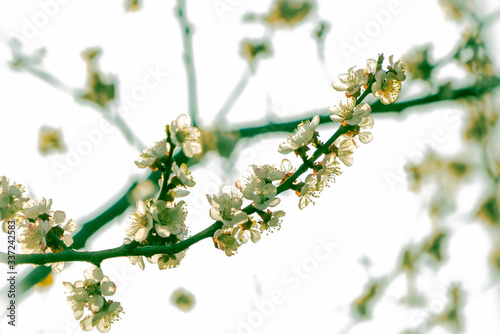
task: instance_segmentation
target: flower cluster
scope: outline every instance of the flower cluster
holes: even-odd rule
[[[142,245],[147,245],[158,246],[162,245],[173,244],[185,239],[188,232],[185,222],[187,214],[186,202],[182,201],[175,203],[171,201],[149,199],[144,202],[138,201],[136,207],[136,212],[130,215],[130,222],[125,231],[126,235],[131,238],[124,239],[126,244],[130,243],[134,241]],[[177,266],[185,255],[185,251],[177,254],[167,255],[155,255],[146,259],[151,263],[157,263],[160,269],[172,268]],[[132,264],[138,264],[140,268],[144,270],[144,262],[142,256],[129,257]]]
[[[207,198],[212,207],[209,212],[212,219],[221,221],[225,226],[230,227],[246,222],[248,219],[248,214],[240,210],[243,200],[243,196],[240,191],[230,186],[224,186],[219,194],[209,195],[207,193]]]
[[[343,74],[339,75],[339,81],[332,82],[332,86],[335,90],[340,91],[345,91],[346,97],[351,97],[349,96],[359,97],[361,94],[360,88],[368,83],[370,76],[374,74],[377,68],[377,61],[373,59],[368,59],[366,66],[363,70],[355,66],[350,68],[347,74]]]
[[[123,309],[119,302],[108,300],[104,298],[114,295],[117,289],[115,284],[110,281],[109,277],[103,275],[102,269],[93,266],[84,271],[85,281],[77,281],[73,284],[66,282],[62,282],[71,295],[66,298],[74,314],[75,320],[80,320],[84,314],[85,308],[92,313],[85,316],[80,322],[80,327],[85,331],[90,331],[96,327],[100,332],[105,333],[109,332],[112,323],[118,319]]]
[[[234,255],[240,246],[250,240],[254,243],[260,241],[262,231],[279,228],[280,219],[286,214],[280,210],[273,212],[267,208],[278,206],[280,200],[277,196],[279,183],[293,174],[293,168],[289,159],[284,159],[280,166],[274,165],[250,165],[246,175],[236,181],[236,188],[229,186],[222,187],[220,194],[207,195],[207,199],[212,206],[210,210],[210,218],[223,222],[223,228],[217,230],[213,237],[214,245],[225,252],[229,256]],[[256,214],[253,216],[241,209],[243,198],[252,201],[251,206]]]
[[[136,163],[139,168],[148,167],[162,172],[162,177],[159,182],[161,189],[157,199],[150,198],[144,201],[138,200],[136,206],[136,212],[131,214],[129,224],[124,231],[127,236],[124,240],[124,244],[136,243],[143,246],[161,246],[175,244],[185,239],[188,233],[185,223],[187,215],[187,204],[183,201],[176,201],[177,198],[185,197],[189,194],[188,187],[192,187],[196,184],[186,164],[179,165],[174,161],[173,152],[176,147],[181,147],[185,155],[189,157],[201,153],[200,132],[197,128],[192,126],[189,117],[183,114],[166,127],[166,139],[156,143],[154,147],[146,149]],[[185,256],[185,250],[174,254],[157,254],[147,258],[148,262],[157,264],[160,269],[177,267]],[[141,269],[145,268],[143,256],[133,256],[129,258],[132,264],[138,264]]]
[[[405,67],[404,63],[399,60],[395,63],[393,63],[393,56],[390,56],[389,60],[390,64],[387,71],[381,70],[377,71],[375,75],[375,81],[371,87],[373,95],[376,97],[380,97],[380,101],[384,104],[389,104],[393,103],[398,99],[401,89],[402,83],[406,78],[405,71]]]
[[[281,201],[278,195],[285,190],[293,190],[299,197],[298,208],[305,209],[342,172],[341,165],[349,166],[353,164],[353,153],[360,143],[369,143],[373,138],[370,131],[374,124],[370,106],[362,101],[370,92],[386,104],[397,101],[401,87],[401,82],[406,79],[405,66],[400,60],[394,63],[391,55],[387,71],[382,70],[383,55],[378,60],[368,59],[365,69],[351,68],[332,85],[335,90],[345,92],[346,99],[329,108],[332,113],[329,119],[342,125],[326,142],[322,142],[316,130],[320,122],[320,116],[316,115],[310,120],[300,123],[295,131],[277,150],[283,154],[295,153],[301,160],[301,166],[295,170],[290,160],[284,158],[280,165],[250,165],[246,174],[236,181],[234,186],[224,186],[218,194],[206,195],[210,205],[209,216],[216,221],[216,230],[212,236],[215,247],[225,252],[227,256],[235,255],[240,246],[250,240],[255,243],[259,241],[263,232],[271,232],[280,229],[284,211],[275,209]],[[144,151],[136,162],[137,167],[161,171],[160,190],[157,198],[139,199],[125,229],[124,249],[147,246],[160,247],[161,253],[146,257],[148,262],[157,264],[160,269],[175,268],[186,255],[185,248],[180,246],[174,254],[171,247],[188,239],[188,229],[185,223],[187,216],[187,205],[185,201],[176,199],[189,195],[188,189],[196,184],[185,163],[178,165],[174,158],[175,148],[180,147],[188,158],[201,153],[200,131],[191,125],[188,115],[181,115],[166,127],[166,138]],[[0,177],[0,220],[14,220],[21,231],[18,241],[24,253],[56,253],[65,251],[74,241],[69,234],[75,231],[78,225],[72,220],[67,220],[64,211],[51,211],[52,201],[44,198],[40,201],[29,200],[22,187]],[[117,286],[97,267],[93,266],[84,272],[85,280],[63,284],[71,292],[67,299],[82,329],[88,332],[94,328],[104,333],[109,331],[111,323],[118,319],[123,310],[120,303],[104,298],[114,295]],[[129,256],[131,263],[145,269],[143,256]],[[52,263],[52,269],[58,273],[63,269],[65,263]],[[86,307],[90,313],[83,318]],[[244,201],[250,202],[243,207]],[[308,151],[314,152],[308,156]]]
[[[149,168],[156,171],[161,164],[163,159],[167,159],[166,158],[170,150],[170,144],[165,141],[167,140],[161,140],[163,141],[156,142],[154,146],[146,148],[141,155],[139,159],[135,161],[136,166],[140,168]]]
[[[339,75],[339,81],[331,83],[335,90],[344,92],[346,99],[339,102],[338,106],[331,105],[329,108],[332,113],[330,117],[332,121],[341,123],[340,131],[323,144],[316,130],[321,120],[318,114],[311,119],[301,123],[285,142],[279,145],[278,151],[283,154],[294,153],[302,159],[302,165],[296,172],[289,159],[284,159],[281,166],[269,165],[250,165],[246,174],[235,182],[236,187],[224,186],[219,194],[206,195],[211,206],[210,213],[211,218],[222,222],[222,228],[216,231],[213,237],[214,244],[229,256],[234,255],[242,244],[250,240],[257,242],[260,238],[261,232],[279,226],[280,219],[286,214],[281,209],[273,212],[268,208],[275,208],[281,202],[277,196],[282,190],[293,189],[299,198],[298,208],[303,209],[311,203],[341,173],[341,164],[350,167],[353,163],[353,152],[360,143],[367,144],[374,138],[370,131],[374,123],[370,106],[362,101],[370,93],[381,98],[382,103],[392,103],[398,98],[401,84],[405,79],[405,66],[401,61],[393,62],[393,56],[390,57],[387,71],[382,70],[383,55],[378,60],[368,59],[365,68],[351,67],[347,74]],[[250,200],[250,204],[242,208],[244,200]],[[303,181],[299,177],[308,170]],[[315,150],[311,156],[306,153],[311,150]],[[322,157],[319,163],[315,161]]]
[[[19,237],[17,241],[20,243],[20,247],[25,254],[60,253],[73,244],[73,238],[67,233],[73,233],[77,228],[77,224],[71,219],[67,220],[66,215],[64,211],[51,211],[52,200],[43,198],[40,201],[30,200],[28,196],[24,194],[24,188],[16,183],[12,183],[4,176],[0,176],[0,221],[2,224],[3,231],[7,233],[8,221],[14,221],[19,230]],[[53,272],[60,273],[64,268],[64,262],[58,262],[50,265]]]
[[[184,153],[187,157],[191,157],[202,152],[202,147],[200,141],[200,136],[201,134],[199,129],[191,125],[191,121],[187,115],[182,114],[168,126],[166,126],[167,138],[158,142],[156,142],[154,146],[146,148],[135,163],[138,168],[149,168],[156,172],[163,164],[167,163],[167,160],[170,155],[172,149],[176,147],[182,148]]]
[[[25,223],[22,227],[18,240],[24,253],[28,254],[37,253],[56,253],[61,252],[73,244],[73,238],[67,233],[72,233],[77,229],[77,225],[72,219],[66,220],[66,213],[62,211],[51,211],[52,200],[43,198],[39,202],[31,200],[27,203],[28,207],[23,212],[25,219]],[[62,271],[64,267],[64,262],[52,263],[51,267],[54,272],[58,273]]]
[[[23,220],[22,214],[20,216],[20,211],[26,206],[26,202],[30,199],[24,194],[25,190],[21,185],[14,183],[11,184],[9,180],[4,176],[0,176],[0,222],[4,221],[3,222],[2,227],[5,233],[7,230],[7,225],[9,220],[13,220],[18,223],[15,225],[20,225]]]

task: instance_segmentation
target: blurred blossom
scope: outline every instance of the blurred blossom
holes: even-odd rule
[[[447,19],[452,20],[458,21],[462,19],[463,15],[470,13],[474,10],[475,6],[474,1],[470,0],[439,0],[439,3]]]
[[[481,204],[477,212],[477,217],[490,225],[494,226],[498,226],[500,223],[500,200],[496,194],[493,194],[486,198]]]
[[[152,197],[158,190],[158,186],[152,181],[148,179],[142,182],[138,182],[136,185],[130,193],[128,197],[128,199],[131,204],[135,204],[138,201],[143,201],[147,199]]]
[[[22,50],[22,44],[17,38],[12,38],[9,42],[12,54],[12,59],[9,63],[12,69],[17,70],[35,67],[40,66],[46,54],[46,48],[40,48],[34,51],[30,55],[26,55]]]
[[[467,113],[468,117],[465,133],[465,139],[469,141],[473,141],[481,143],[488,141],[498,121],[499,115],[491,95],[488,94],[479,99],[468,99],[463,102],[466,106],[469,112]]]
[[[61,130],[47,126],[41,126],[39,133],[38,144],[38,148],[41,153],[45,155],[57,152],[64,152],[66,149],[63,140]]]
[[[444,247],[444,241],[445,241],[447,237],[447,233],[444,231],[439,231],[435,233],[425,242],[424,246],[424,250],[430,255],[437,261],[439,262],[443,260],[445,248]]]
[[[265,39],[256,40],[252,39],[243,39],[240,45],[240,55],[247,61],[251,68],[255,67],[258,60],[272,55],[272,49],[270,41]]]
[[[463,34],[462,39],[462,43],[455,57],[459,62],[463,64],[468,71],[474,74],[484,76],[493,76],[494,74],[490,58],[489,58],[481,32],[475,28],[467,28]]]
[[[497,248],[492,251],[491,258],[490,256],[492,266],[498,271],[500,272],[500,248]]]
[[[276,0],[272,6],[271,10],[267,17],[265,17],[265,21],[274,27],[292,27],[305,20],[312,10],[314,5],[312,1],[288,0]]]
[[[196,303],[195,296],[190,292],[183,288],[178,288],[172,293],[171,298],[171,300],[172,304],[180,310],[184,312],[189,312],[194,308]]]
[[[125,5],[125,10],[128,12],[135,12],[139,11],[142,7],[142,0],[125,0],[124,7]]]
[[[424,81],[431,82],[431,76],[434,65],[433,65],[429,54],[432,48],[432,45],[429,45],[421,47],[415,48],[404,56],[403,55],[403,60],[406,65],[407,74],[408,73],[412,79],[419,79]]]
[[[101,54],[101,50],[97,48],[90,48],[82,52],[82,57],[86,63],[87,67],[87,80],[85,92],[80,95],[82,99],[93,102],[104,108],[108,105],[109,102],[115,100],[115,79],[105,77],[100,71],[97,62],[98,58]]]
[[[446,307],[444,311],[437,317],[436,322],[438,324],[442,324],[449,328],[453,331],[458,332],[462,331],[463,327],[463,316],[462,312],[464,301],[464,293],[459,284],[452,284],[449,291],[449,295],[451,298],[450,303]]]

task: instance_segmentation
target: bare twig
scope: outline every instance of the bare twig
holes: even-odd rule
[[[177,0],[177,4],[175,8],[175,11],[180,25],[182,36],[184,50],[183,57],[187,74],[189,113],[193,126],[198,126],[199,122],[198,113],[197,83],[194,62],[192,40],[193,29],[191,24],[188,20],[186,12],[186,0]]]

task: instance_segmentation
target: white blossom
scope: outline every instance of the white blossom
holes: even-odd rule
[[[335,90],[340,91],[345,91],[346,95],[350,96],[355,94],[360,91],[360,87],[366,84],[369,78],[365,74],[365,70],[357,68],[356,66],[349,69],[347,74],[343,74],[339,75],[339,81],[332,82],[332,86]]]
[[[96,314],[86,316],[80,323],[81,329],[85,331],[91,331],[96,327],[101,333],[105,333],[109,332],[111,328],[111,324],[118,319],[121,312],[123,312],[123,308],[119,302],[113,302],[108,305],[98,312],[94,313]]]
[[[150,258],[147,259],[151,263],[157,263],[158,266],[160,270],[169,269],[177,267],[185,256],[186,252],[185,251],[181,251],[181,252],[174,254],[158,254],[154,255]]]
[[[145,267],[143,256],[130,256],[128,257],[132,265],[133,265],[137,264],[142,271],[143,269],[144,271]],[[129,244],[135,240],[128,238],[124,238],[124,244]]]
[[[383,70],[379,70],[375,75],[376,80],[372,85],[372,92],[375,97],[380,97],[380,99],[383,104],[387,104],[394,103],[398,99],[401,88],[401,82],[406,79],[405,71],[405,67],[404,63],[398,60],[396,63],[393,63],[393,56],[389,57],[390,65],[387,72]]]
[[[76,281],[74,285],[68,282],[63,282],[63,284],[70,294],[67,299],[76,319],[80,319],[83,315],[86,307],[91,313],[80,320],[80,325],[83,330],[89,331],[96,327],[100,332],[105,333],[110,330],[110,324],[117,319],[119,315],[123,310],[119,303],[104,298],[115,294],[116,290],[116,285],[110,281],[109,277],[105,276],[100,268],[93,266],[84,271],[85,281]]]
[[[314,174],[309,174],[306,178],[304,184],[301,188],[301,196],[299,200],[299,208],[302,210],[312,202],[314,204],[313,200],[311,199],[317,197],[316,193],[317,191],[317,179]]]
[[[328,186],[329,182],[336,176],[341,174],[340,167],[338,161],[335,160],[336,156],[334,152],[330,154],[325,156],[322,162],[322,166],[321,170],[317,172],[316,177],[317,182],[316,184],[316,188],[320,193],[324,187]]]
[[[320,119],[318,115],[313,117],[312,122],[308,120],[299,124],[297,128],[293,134],[290,134],[289,138],[287,138],[287,142],[280,144],[279,148],[279,152],[283,154],[287,154],[303,146],[308,145],[311,141],[315,132],[316,128],[319,124]]]
[[[360,142],[365,144],[371,142],[373,138],[373,136],[371,132],[365,130],[367,130],[369,130],[373,128],[374,122],[373,117],[369,116],[365,116],[362,121],[359,125],[361,130],[365,131],[360,131],[360,132],[357,136]]]
[[[136,212],[130,215],[131,220],[129,225],[125,231],[126,235],[132,238],[137,242],[141,242],[145,240],[153,226],[153,218],[151,214],[150,209],[144,201],[138,200],[136,206]]]
[[[223,250],[227,256],[235,255],[237,251],[241,244],[238,240],[237,236],[241,229],[240,225],[233,228],[226,228],[220,229],[215,232],[213,237],[214,245],[219,249]]]
[[[242,199],[243,195],[236,189],[229,186],[224,186],[219,194],[211,195],[207,194],[207,198],[212,207],[210,210],[210,217],[215,220],[220,220],[225,226],[230,227],[246,222],[248,220],[248,216],[245,212],[241,211]]]
[[[38,202],[34,200],[30,200],[27,204],[27,207],[23,210],[23,214],[28,218],[35,219],[43,215],[50,215],[52,203],[52,198],[47,201],[44,197]]]
[[[353,156],[354,150],[357,146],[355,141],[349,137],[340,136],[334,143],[337,148],[336,152],[331,153],[336,157],[346,166],[352,166],[353,162]]]
[[[246,176],[244,176],[236,181],[236,186],[241,192],[245,198],[253,201],[252,205],[259,210],[264,210],[268,207],[273,207],[279,204],[280,199],[276,197],[277,193],[277,189],[275,185],[273,185],[271,181],[280,180],[287,174],[277,168],[277,166],[265,165],[260,166],[254,165],[250,165]]]
[[[187,167],[183,162],[179,168],[175,162],[172,165],[172,170],[179,181],[183,186],[189,187],[193,187],[196,183],[193,179],[193,178]]]
[[[184,222],[187,215],[187,211],[185,207],[186,204],[183,200],[175,204],[171,202],[167,202],[162,200],[158,200],[152,205],[151,210],[152,217],[154,221],[155,231],[162,237],[168,237],[172,234],[179,235],[187,232],[187,228]]]
[[[201,134],[199,129],[192,126],[190,118],[186,114],[182,114],[175,120],[171,122],[170,128],[173,143],[177,146],[182,147],[184,154],[188,157],[193,157],[193,155],[200,154],[202,151],[202,147],[200,141],[200,136]]]
[[[279,225],[281,219],[285,216],[285,212],[281,210],[276,210],[278,211],[273,212],[272,215],[267,224],[271,227],[274,227]]]
[[[4,224],[2,225],[4,232],[7,232],[7,225],[9,220],[14,220],[18,226],[24,221],[20,211],[26,206],[26,202],[30,199],[24,194],[24,189],[22,186],[15,183],[11,183],[5,176],[0,176],[0,222],[4,220]]]
[[[367,116],[371,111],[371,107],[367,103],[363,103],[356,105],[356,97],[350,97],[345,100],[340,102],[339,101],[339,106],[330,105],[329,110],[334,114],[329,117],[333,120],[331,121],[341,122],[345,122],[350,125],[357,125],[361,121],[363,117]]]
[[[166,140],[162,140],[155,143],[155,145],[151,147],[146,148],[140,156],[139,160],[135,161],[136,166],[140,168],[146,168],[148,167],[153,170],[157,170],[160,164],[160,160],[164,158],[169,154],[170,148],[170,144]]]

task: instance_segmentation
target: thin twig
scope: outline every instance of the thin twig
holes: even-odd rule
[[[143,143],[140,140],[133,132],[123,119],[116,112],[112,113],[108,108],[104,108],[94,103],[89,102],[84,104],[96,110],[107,120],[118,128],[121,132],[129,144],[141,151],[144,147]],[[78,98],[78,90],[70,87],[51,74],[41,69],[39,69],[26,65],[17,68],[31,74],[45,82],[53,87],[58,89],[72,96],[76,99]]]
[[[252,73],[249,67],[247,67],[241,76],[238,82],[229,96],[221,108],[216,116],[214,123],[219,125],[227,123],[226,121],[226,117],[229,112],[246,87],[252,76]]]
[[[199,123],[198,112],[197,82],[194,62],[192,40],[193,29],[191,24],[188,20],[186,12],[186,0],[177,0],[177,4],[175,10],[180,25],[182,36],[184,50],[183,57],[187,74],[188,93],[189,113],[193,126],[197,127]]]

